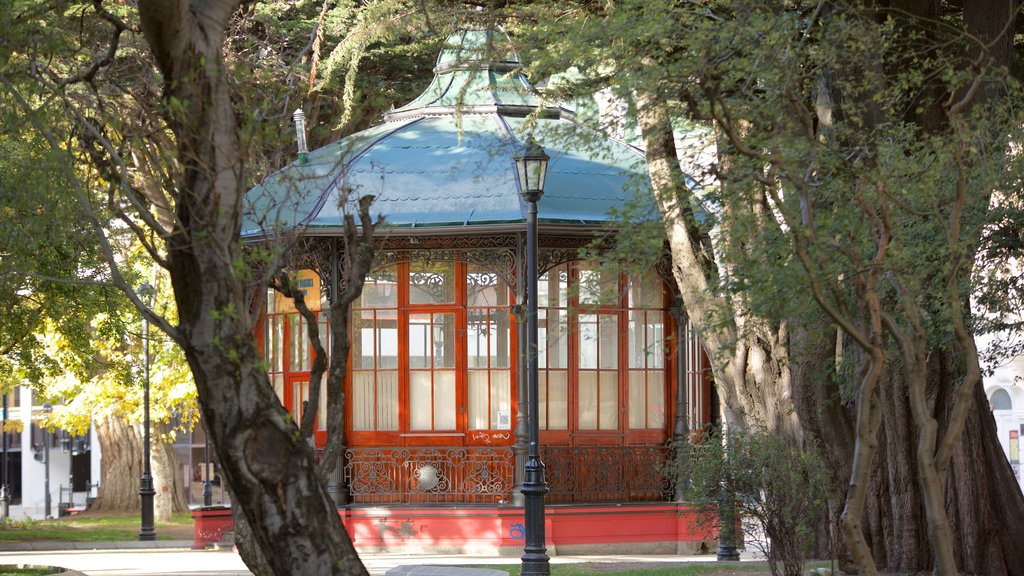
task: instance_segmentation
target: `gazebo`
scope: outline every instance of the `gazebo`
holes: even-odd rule
[[[246,196],[251,210],[242,235],[251,242],[265,241],[281,229],[301,230],[303,250],[294,271],[324,309],[336,290],[346,198],[373,195],[372,213],[384,218],[375,235],[376,260],[360,299],[353,305],[350,373],[345,385],[345,455],[337,476],[339,512],[359,548],[392,551],[432,550],[522,552],[522,480],[527,438],[525,368],[525,205],[513,160],[531,133],[551,157],[539,209],[539,427],[542,459],[547,466],[548,553],[624,550],[675,553],[697,550],[708,536],[694,527],[663,473],[668,440],[684,438],[711,420],[711,391],[704,354],[681,309],[664,265],[628,276],[580,259],[580,250],[616,221],[610,213],[649,188],[642,151],[577,124],[569,108],[545,103],[520,71],[520,62],[500,33],[469,31],[454,34],[438,58],[433,81],[418,99],[385,115],[380,124],[312,152],[267,178]],[[285,298],[268,294],[262,334],[271,381],[284,406],[299,419],[309,393],[310,350],[301,319]],[[327,316],[320,312],[321,334],[327,334]]]

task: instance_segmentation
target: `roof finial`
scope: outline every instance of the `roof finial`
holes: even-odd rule
[[[293,119],[295,126],[298,150],[298,158],[299,164],[306,164],[308,161],[308,150],[306,141],[305,118],[303,110],[300,107],[293,112]]]

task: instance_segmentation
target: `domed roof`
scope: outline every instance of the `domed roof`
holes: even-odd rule
[[[341,206],[342,190],[351,189],[350,202],[362,194],[376,197],[370,212],[397,233],[424,233],[431,230],[520,228],[526,217],[526,205],[520,196],[514,159],[532,133],[550,157],[543,197],[538,205],[539,222],[593,227],[613,220],[608,211],[622,206],[638,191],[650,190],[642,151],[575,123],[569,109],[544,104],[519,70],[518,56],[510,52],[498,58],[490,57],[500,36],[484,31],[467,31],[454,34],[438,58],[433,83],[412,102],[385,115],[382,123],[311,152],[306,163],[294,162],[272,175],[248,193],[243,236],[258,237],[271,234],[275,229],[305,226],[312,233],[331,234],[342,230],[344,213],[356,213],[352,206]]]

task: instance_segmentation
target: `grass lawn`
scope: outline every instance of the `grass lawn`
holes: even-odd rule
[[[19,568],[12,566],[0,565],[0,576],[48,576],[54,573],[53,568],[43,567],[31,567]]]
[[[73,516],[48,520],[11,520],[0,523],[0,542],[57,541],[92,542],[123,541],[137,541],[140,527],[140,519],[138,515],[129,515],[97,514],[86,512]],[[190,513],[175,514],[171,522],[156,522],[157,540],[191,540],[193,536],[193,525]]]

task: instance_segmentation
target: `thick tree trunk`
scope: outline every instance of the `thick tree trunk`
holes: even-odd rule
[[[239,237],[244,189],[242,148],[222,59],[223,35],[239,2],[235,0],[186,1],[142,0],[139,4],[142,28],[164,78],[168,122],[176,137],[180,174],[175,188],[176,220],[174,232],[166,239],[168,264],[179,314],[178,343],[182,346],[196,383],[202,414],[236,506],[241,507],[249,524],[253,541],[276,574],[363,576],[367,574],[316,471],[316,457],[274,394],[258,352],[243,277],[237,273],[243,261]]]
[[[954,535],[954,552],[961,571],[972,574],[1024,574],[1024,548],[1017,544],[1024,533],[1024,499],[996,437],[996,427],[980,382],[975,389],[975,405],[971,408],[963,436],[952,457],[945,501]],[[932,570],[933,561],[914,456],[918,434],[912,427],[904,393],[892,392],[885,396],[893,402],[882,402],[887,412],[878,467],[881,473],[875,479],[873,487],[875,517],[871,521],[870,535],[879,565],[891,571],[916,572]],[[934,353],[928,367],[929,397],[935,405],[935,414],[949,411],[950,392],[959,380],[958,372],[946,353]],[[905,386],[898,375],[883,386],[883,390],[897,391]]]
[[[844,398],[836,373],[837,328],[822,320],[811,326],[796,324],[791,333],[792,357],[798,360],[792,370],[795,407],[806,439],[816,445],[824,461],[827,475],[828,514],[818,532],[817,538],[811,556],[815,558],[834,558],[838,560],[840,568],[846,570],[852,566],[848,548],[839,529],[841,516],[845,505],[847,484],[850,477],[854,448],[854,418],[848,407],[854,397],[848,392]]]
[[[102,452],[100,483],[97,499],[93,502],[91,509],[103,512],[126,512],[139,510],[140,503],[139,490],[139,482],[142,472],[142,461],[143,451],[141,438],[135,427],[113,418],[107,418],[97,424],[96,428]]]
[[[736,421],[755,416],[770,425],[788,391],[787,380],[767,378],[771,370],[748,370],[751,348],[739,335],[757,332],[743,332],[718,321],[705,323],[728,303],[710,295],[699,257],[700,247],[687,223],[688,207],[669,129],[665,129],[664,111],[655,99],[640,97],[639,121],[644,132],[652,182],[660,205],[673,255],[674,273],[688,311],[698,326],[707,327],[701,334],[712,358],[714,376],[726,409],[726,416]],[[1024,532],[1024,500],[996,440],[994,421],[984,401],[972,407],[961,440],[952,457],[946,497],[947,512],[953,524],[957,561],[962,571],[979,574],[1019,574],[1024,566],[1024,547],[1014,546]],[[913,572],[932,569],[933,555],[926,525],[915,456],[918,435],[914,426],[905,385],[891,366],[880,386],[883,428],[879,432],[879,447],[871,468],[870,494],[864,510],[867,539],[879,570]],[[794,413],[819,442],[826,457],[837,462],[852,453],[853,423],[836,391],[810,392],[809,375],[797,375],[802,366],[791,366],[797,403]],[[958,375],[942,374],[943,386],[930,388],[930,400],[949,411]],[[830,494],[830,509],[834,517],[848,489],[842,485]],[[762,409],[757,405],[776,386],[774,401]],[[754,348],[772,342],[756,338]],[[784,419],[775,421],[783,430],[789,423]],[[769,346],[760,358],[772,358]],[[777,371],[779,377],[788,377],[789,372]],[[978,398],[985,398],[978,383]],[[849,471],[849,458],[841,469]],[[793,348],[804,345],[794,341]]]
[[[117,418],[108,418],[96,425],[102,453],[100,485],[97,497],[90,509],[105,512],[138,512],[140,505],[140,479],[143,469],[143,438],[139,426],[127,424]],[[170,521],[172,512],[186,512],[188,508],[177,457],[171,444],[157,441],[162,435],[154,432],[153,436],[151,469],[156,490],[154,505],[157,520]]]
[[[173,513],[183,513],[189,511],[185,490],[184,479],[180,461],[171,443],[162,441],[155,441],[151,446],[151,470],[154,480],[155,497],[154,502],[155,519],[159,521],[171,521]],[[153,423],[152,440],[167,438],[167,425],[160,423]]]
[[[638,118],[643,134],[650,178],[665,227],[672,259],[672,271],[688,315],[701,332],[701,341],[710,359],[715,383],[722,403],[727,425],[740,430],[748,423],[757,423],[799,442],[802,437],[793,405],[790,366],[787,361],[788,336],[785,323],[775,325],[745,313],[742,303],[713,296],[707,277],[713,275],[709,258],[704,251],[691,206],[692,193],[687,187],[676,154],[673,134],[666,107],[653,95],[643,94],[638,97]]]

